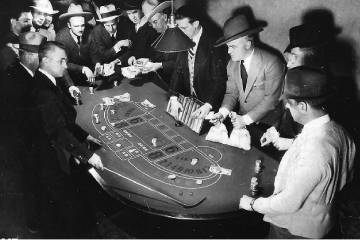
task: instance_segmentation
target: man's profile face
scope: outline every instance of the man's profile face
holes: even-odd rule
[[[299,47],[295,47],[291,49],[290,52],[284,53],[287,64],[287,67],[290,69],[299,66],[303,65],[303,62],[305,53]]]
[[[116,19],[113,19],[113,20],[106,22],[103,24],[108,33],[111,35],[115,34],[117,30],[117,23]]]
[[[140,22],[141,18],[141,13],[140,9],[135,9],[137,10],[127,10],[126,12],[128,17],[134,24],[138,24]]]
[[[167,18],[166,14],[158,13],[157,13],[150,19],[150,23],[155,30],[159,33],[164,33],[167,28]]]
[[[63,77],[64,73],[64,72],[67,68],[67,62],[68,60],[65,52],[63,49],[56,47],[55,46],[53,50],[48,52],[46,57],[46,61],[44,61],[46,65],[46,69],[52,76],[56,78],[59,77]]]
[[[184,18],[182,19],[177,19],[176,22],[177,26],[191,39],[193,38],[196,33],[196,30],[199,25],[199,22],[197,21],[195,21],[191,23],[189,20],[189,18]]]
[[[83,35],[85,28],[85,21],[84,17],[78,16],[74,17],[72,17],[69,19],[68,26],[73,34],[81,37]]]
[[[32,26],[32,22],[33,18],[31,13],[30,11],[28,12],[23,12],[21,13],[19,18],[17,19],[12,19],[11,21],[15,28],[19,33],[26,32],[30,31],[30,30]]]
[[[34,8],[33,15],[33,21],[34,25],[39,26],[43,26],[44,23],[46,18],[48,15],[49,14],[45,13],[39,11],[35,9]]]
[[[226,42],[228,49],[228,53],[233,61],[239,61],[244,60],[247,56],[249,52],[249,40],[245,37],[240,37],[240,38],[233,40],[227,43]]]

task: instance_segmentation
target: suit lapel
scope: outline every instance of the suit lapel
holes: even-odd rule
[[[259,54],[259,52],[257,48],[255,48],[254,51],[253,56],[251,60],[250,66],[250,70],[248,72],[248,76],[247,83],[245,91],[245,98],[247,97],[252,88],[253,84],[254,84],[257,77],[260,72],[259,69],[262,65],[261,64],[261,58]],[[240,74],[240,71],[239,72]],[[241,77],[241,74],[240,75]]]

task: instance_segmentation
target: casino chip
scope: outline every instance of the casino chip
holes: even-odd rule
[[[107,130],[106,129],[106,126],[102,126],[101,129],[103,131]]]
[[[191,161],[191,165],[193,165],[193,166],[197,164],[198,162],[198,158],[193,158]]]
[[[200,179],[198,179],[197,181],[196,179],[196,184],[200,185],[204,182]]]
[[[152,138],[151,142],[152,142],[153,147],[157,147],[157,138]]]
[[[175,180],[176,179],[176,175],[174,174],[170,174],[170,176],[169,174],[167,178],[171,180]]]
[[[115,114],[115,110],[113,109],[110,110],[111,114]]]
[[[121,147],[121,145],[122,144],[118,143],[117,142],[116,147]]]

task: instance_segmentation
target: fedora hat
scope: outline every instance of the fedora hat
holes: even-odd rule
[[[149,21],[156,13],[160,13],[163,12],[163,11],[171,6],[171,1],[167,1],[163,2],[158,5],[146,16]]]
[[[59,16],[59,20],[69,19],[69,18],[77,16],[86,17],[84,18],[89,19],[92,15],[92,13],[90,12],[84,12],[81,5],[77,5],[73,3],[71,3],[66,13],[64,13]]]
[[[18,49],[23,51],[35,53],[38,53],[39,49],[39,46],[47,40],[42,34],[35,32],[24,32],[26,33],[21,33],[19,36],[19,45]]]
[[[60,11],[56,10],[53,10],[53,8],[51,2],[48,0],[34,0],[34,5],[29,7],[39,11],[40,12],[45,13],[51,15],[57,14]]]
[[[120,16],[120,15],[117,9],[116,9],[114,4],[109,4],[107,5],[101,6],[99,10],[100,16],[101,18],[96,21],[101,22],[107,22],[112,20],[115,19]]]
[[[227,43],[238,38],[262,31],[263,29],[262,27],[258,26],[251,26],[248,20],[245,15],[238,15],[228,19],[224,24],[223,31],[223,37],[222,37],[215,42],[214,46],[217,47]]]
[[[319,103],[323,103],[330,97],[331,93],[327,75],[321,70],[304,66],[300,66],[288,70],[285,79],[285,83],[283,92],[280,99],[298,99],[296,100],[307,99],[315,100]]]
[[[121,9],[126,11],[129,10],[134,10],[141,9],[141,2],[143,1],[137,0],[123,0],[121,5]]]
[[[298,26],[292,27],[289,31],[289,36],[290,42],[284,52],[288,52],[289,51],[293,48],[298,47],[302,48],[307,47],[316,47],[326,42],[324,37],[324,34],[320,27],[319,27],[315,25],[307,24],[303,24]]]

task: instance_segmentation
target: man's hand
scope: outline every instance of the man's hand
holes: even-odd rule
[[[136,58],[133,56],[131,56],[128,60],[128,65],[134,65],[136,62]]]
[[[88,140],[86,141],[90,141],[95,143],[99,145],[102,145],[102,142],[98,139],[90,135],[88,135],[86,139]]]
[[[240,200],[239,205],[239,209],[243,209],[248,211],[252,211],[250,204],[251,202],[254,198],[250,197],[246,195],[243,195]]]
[[[145,74],[150,72],[154,72],[161,68],[162,68],[162,63],[154,63],[149,61],[149,62],[146,63],[143,67],[141,71],[142,74]]]
[[[88,163],[97,169],[103,170],[104,169],[103,164],[101,160],[100,156],[98,156],[95,152],[90,159],[89,158]]]
[[[82,73],[87,77],[88,82],[93,83],[95,82],[95,77],[94,73],[87,67],[85,65],[82,69]]]
[[[130,47],[131,45],[131,40],[127,39],[123,40],[121,40],[116,43],[113,47],[116,53],[117,53],[122,50],[120,49],[123,47]]]
[[[231,112],[230,116],[231,120],[232,123],[234,128],[240,129],[246,127],[246,125],[245,121],[244,121],[242,116],[235,113],[236,112]]]
[[[223,122],[225,118],[220,112],[216,113],[209,119],[209,122],[215,125],[215,124]]]
[[[177,120],[178,120],[179,112],[182,111],[183,111],[183,106],[178,102],[177,97],[171,97],[170,100],[170,114]]]
[[[194,118],[204,119],[209,113],[211,110],[211,105],[209,104],[205,104],[203,105],[198,109],[191,114],[191,117]]]
[[[82,93],[81,92],[78,87],[74,86],[70,86],[68,90],[69,90],[70,95],[74,98],[77,96],[78,96]]]
[[[289,149],[292,144],[294,140],[295,139],[284,138],[280,137],[275,141],[273,142],[274,146],[279,150],[280,150],[280,151]]]

